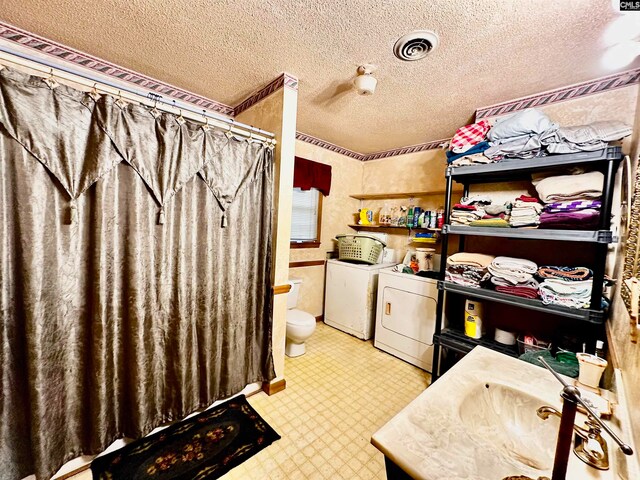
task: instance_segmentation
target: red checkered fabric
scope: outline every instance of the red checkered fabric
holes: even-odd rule
[[[485,139],[486,135],[490,129],[490,123],[487,119],[480,122],[460,127],[456,132],[450,143],[450,149],[456,153],[463,153],[475,145],[481,142]]]

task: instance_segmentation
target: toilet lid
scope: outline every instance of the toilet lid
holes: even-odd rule
[[[315,317],[307,312],[300,310],[296,309],[292,309],[287,311],[286,321],[290,324],[295,325],[310,325],[316,323]]]

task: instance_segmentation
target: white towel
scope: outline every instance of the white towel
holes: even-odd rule
[[[604,179],[603,173],[594,171],[582,174],[555,176],[545,178],[536,182],[535,187],[542,202],[547,203],[562,201],[597,198],[601,197]]]
[[[511,284],[514,285],[530,281],[537,270],[537,264],[527,259],[500,256],[495,258],[491,264],[487,267],[491,275],[505,280]]]

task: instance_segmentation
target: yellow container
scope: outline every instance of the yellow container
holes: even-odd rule
[[[485,334],[482,319],[482,305],[479,301],[466,300],[465,305],[465,335],[474,339],[480,339]]]

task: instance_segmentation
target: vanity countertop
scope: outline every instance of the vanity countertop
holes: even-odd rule
[[[371,441],[373,445],[414,478],[429,480],[499,480],[511,475],[525,475],[535,479],[541,476],[551,476],[559,419],[553,416],[544,421],[536,416],[536,409],[545,404],[561,410],[560,385],[548,370],[478,346],[374,434]],[[588,466],[571,453],[569,460],[567,479],[584,480],[632,479],[623,455],[618,455],[618,447],[607,434],[602,434],[608,445],[611,468],[604,472]],[[586,417],[578,412],[575,424],[582,425]],[[610,425],[619,434],[614,421]]]

